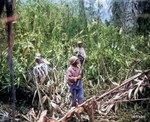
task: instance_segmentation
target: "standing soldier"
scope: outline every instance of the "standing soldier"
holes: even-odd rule
[[[85,51],[83,47],[83,43],[80,41],[78,41],[77,45],[79,46],[73,50],[75,51],[72,51],[76,54],[80,61],[82,67],[83,64],[84,66],[85,58],[86,60],[86,55]]]
[[[72,100],[71,107],[78,105],[76,103],[76,99],[78,100],[78,104],[82,104],[83,103],[84,95],[83,90],[82,79],[81,81],[82,77],[82,74],[80,74],[81,67],[79,59],[75,56],[72,56],[69,60],[70,66],[67,70],[67,82],[70,87],[70,91],[72,95]]]

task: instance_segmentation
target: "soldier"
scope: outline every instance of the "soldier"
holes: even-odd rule
[[[42,58],[40,53],[36,53],[35,57],[35,61],[36,65],[42,63],[44,63],[48,65],[50,64],[50,62],[43,58]]]
[[[73,50],[75,51],[72,51],[76,54],[80,61],[82,67],[83,64],[84,66],[85,58],[86,60],[86,55],[85,51],[83,47],[83,43],[80,41],[78,41],[77,45],[79,46]]]
[[[78,104],[82,104],[83,103],[84,95],[83,90],[82,79],[81,81],[82,77],[82,74],[80,74],[81,67],[79,59],[75,56],[72,56],[69,60],[70,66],[67,70],[67,82],[70,87],[70,91],[72,95],[72,100],[71,107],[75,106],[77,105],[76,100],[76,99],[78,100]]]

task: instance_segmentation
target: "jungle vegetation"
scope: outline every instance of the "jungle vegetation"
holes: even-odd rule
[[[149,24],[150,20],[149,17],[141,16],[135,20],[135,18],[140,8],[141,13],[146,14],[148,13],[149,6],[149,2],[141,3],[136,2],[132,3],[133,9],[131,16],[127,19],[128,15],[124,16],[125,12],[123,7],[126,3],[114,2],[110,3],[110,11],[112,11],[112,16],[110,20],[106,20],[103,24],[100,17],[102,7],[100,0],[96,4],[96,0],[89,0],[89,1],[98,5],[98,8],[95,12],[94,4],[90,4],[89,6],[84,6],[86,1],[82,0],[79,1],[75,0],[68,2],[62,1],[59,3],[53,3],[53,1],[43,0],[27,0],[24,2],[20,0],[15,0],[15,13],[17,14],[18,18],[17,22],[13,24],[15,33],[13,51],[13,56],[14,80],[16,88],[28,86],[28,81],[24,78],[24,73],[32,69],[35,65],[35,55],[38,51],[41,55],[41,56],[50,62],[50,68],[56,71],[58,81],[60,85],[65,82],[66,71],[69,65],[68,59],[73,55],[73,50],[77,45],[77,41],[83,41],[87,57],[84,67],[85,72],[83,80],[84,88],[89,89],[89,90],[85,91],[85,96],[89,97],[95,94],[101,94],[97,91],[102,91],[101,93],[109,90],[113,87],[112,82],[115,82],[119,84],[124,80],[136,74],[138,70],[142,71],[150,68],[150,56],[149,52],[150,48],[149,33]],[[11,86],[8,66],[6,58],[7,56],[7,39],[4,22],[0,20],[0,57],[0,87],[1,91]],[[134,17],[134,27],[131,29],[123,29],[122,33],[120,33],[120,28],[126,25],[122,26],[124,21],[128,21]],[[137,5],[141,6],[144,5],[148,7],[144,10]],[[90,90],[91,86],[95,87],[95,90]],[[49,77],[54,78],[51,72]],[[5,17],[5,12],[1,17]],[[123,108],[121,111],[126,111]]]

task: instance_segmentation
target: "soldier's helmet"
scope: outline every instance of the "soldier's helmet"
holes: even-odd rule
[[[83,44],[82,41],[78,41],[77,44],[80,45],[78,44]]]
[[[78,58],[76,56],[72,56],[69,60],[70,65],[74,64],[75,62]]]
[[[41,54],[37,52],[35,55],[35,58],[40,58]]]

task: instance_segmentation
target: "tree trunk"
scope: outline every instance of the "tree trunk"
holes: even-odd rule
[[[79,2],[79,17],[81,21],[83,18],[84,22],[84,26],[86,33],[88,31],[87,26],[87,20],[85,12],[84,4],[84,0],[78,0]]]

